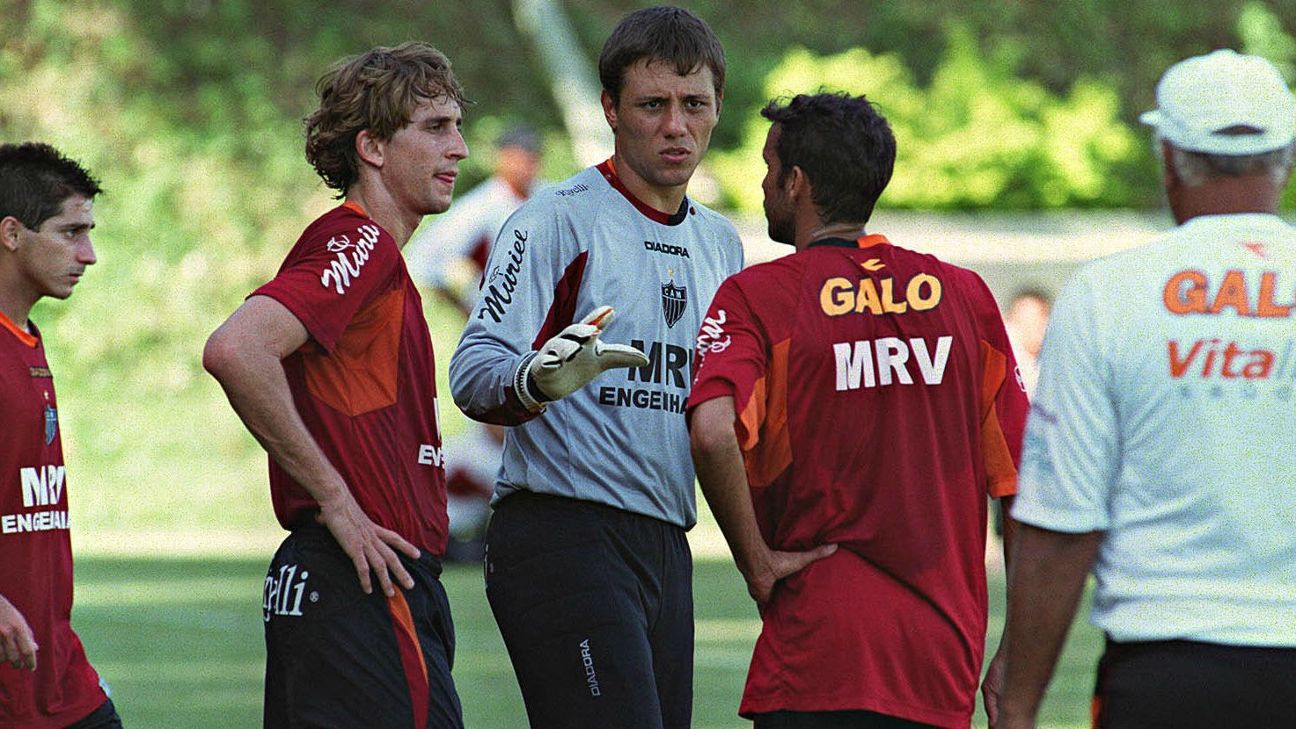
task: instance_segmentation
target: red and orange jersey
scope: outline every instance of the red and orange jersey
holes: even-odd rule
[[[33,325],[28,333],[0,313],[0,556],[0,593],[16,607],[32,629],[39,648],[37,672],[0,662],[0,726],[65,727],[85,717],[107,699],[70,621],[73,596],[73,570],[68,517],[69,500],[54,384],[39,332]]]
[[[966,722],[972,711],[983,651],[987,601],[984,570],[987,496],[1013,495],[1027,402],[995,300],[977,274],[869,235],[855,241],[828,239],[788,257],[747,269],[724,282],[711,305],[696,344],[696,379],[688,407],[716,397],[734,397],[738,437],[759,524],[769,546],[781,550],[803,550],[832,542],[842,550],[781,584],[765,615],[766,626],[753,661],[742,711],[867,709],[937,724]],[[805,634],[791,626],[821,623],[825,629]]]
[[[282,362],[297,408],[309,431],[346,482],[369,518],[435,555],[443,554],[447,538],[446,496],[436,396],[434,354],[419,295],[408,274],[402,256],[392,237],[355,205],[348,203],[325,214],[308,227],[286,258],[275,278],[252,294],[271,297],[289,309],[305,326],[311,339]],[[312,517],[319,504],[272,459],[270,473],[273,506],[280,523],[288,529]]]

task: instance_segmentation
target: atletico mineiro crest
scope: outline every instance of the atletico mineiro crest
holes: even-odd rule
[[[45,440],[45,445],[51,445],[56,436],[58,425],[56,409],[51,406],[47,403],[44,408]]]
[[[687,294],[686,287],[676,286],[670,281],[661,285],[663,312],[668,328],[672,327],[681,319],[687,304]]]

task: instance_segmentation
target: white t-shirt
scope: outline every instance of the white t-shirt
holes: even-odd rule
[[[1097,583],[1091,620],[1117,641],[1184,639],[1236,645],[1296,646],[1296,310],[1296,230],[1269,214],[1195,217],[1158,242],[1091,263],[1078,272],[1057,301],[1040,360],[1041,375],[1027,427],[1014,517],[1030,525],[1061,532],[1104,531],[1094,571]]]
[[[467,309],[475,302],[482,264],[486,261],[490,246],[505,221],[525,200],[514,192],[505,181],[498,177],[491,177],[453,203],[447,212],[430,220],[415,233],[405,250],[409,270],[416,283],[452,290]]]

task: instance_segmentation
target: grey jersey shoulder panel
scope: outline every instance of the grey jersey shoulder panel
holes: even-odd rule
[[[602,336],[605,341],[639,346],[652,360],[646,368],[609,370],[577,392],[550,405],[544,414],[509,430],[494,499],[522,489],[598,502],[689,528],[696,520],[694,476],[683,412],[691,381],[692,351],[701,320],[720,282],[742,268],[742,245],[735,227],[720,215],[691,201],[683,223],[667,226],[644,215],[594,168],[587,169],[524,204],[503,226],[487,265],[484,285],[450,364],[451,388],[456,402],[470,417],[481,418],[505,406],[506,391],[517,363],[530,350],[549,313],[560,281],[584,255],[573,315],[577,320],[597,306],[612,305],[617,314]]]

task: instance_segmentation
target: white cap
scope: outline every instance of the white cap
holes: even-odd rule
[[[1141,114],[1140,121],[1154,127],[1165,140],[1183,150],[1225,155],[1251,155],[1279,149],[1296,141],[1296,99],[1275,67],[1262,57],[1239,54],[1231,50],[1217,50],[1207,55],[1191,57],[1174,65],[1165,72],[1155,89],[1158,109]],[[1251,127],[1260,131],[1254,134],[1224,134],[1219,132],[1238,126]]]

